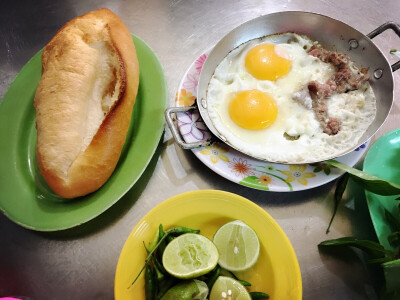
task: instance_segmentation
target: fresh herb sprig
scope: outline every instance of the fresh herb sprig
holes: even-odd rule
[[[334,160],[329,160],[325,162],[331,165],[344,171],[348,173],[350,177],[364,188],[369,191],[376,194],[385,196],[396,195],[400,195],[400,185],[383,179],[354,168],[348,166],[344,164]],[[399,200],[400,198],[396,199]]]
[[[145,292],[147,300],[160,300],[165,296],[170,297],[171,295],[175,296],[175,293],[191,293],[193,288],[192,283],[187,280],[180,280],[174,277],[167,272],[162,264],[162,254],[168,244],[177,236],[187,233],[192,233],[199,234],[201,230],[195,230],[184,227],[175,227],[168,230],[164,231],[162,224],[160,224],[148,246],[143,242],[144,247],[147,254],[144,265],[128,288],[129,288],[136,282],[143,271],[145,276]],[[224,269],[217,265],[213,270],[201,276],[194,278],[206,284],[209,290],[211,290],[218,277],[223,275],[224,276],[232,277],[245,287],[251,286],[251,283],[240,279],[233,273]],[[270,298],[268,294],[261,292],[249,292],[251,300],[266,299]]]
[[[183,227],[174,227],[164,232],[161,223],[159,227],[159,233],[160,231],[164,233],[161,237],[159,237],[157,242],[153,247],[152,245],[148,251],[148,252],[144,265],[138,274],[129,287],[133,285],[137,280],[146,267],[149,263],[152,258],[153,254],[165,240],[168,236],[173,236],[171,235],[177,236],[186,233],[196,233],[196,234],[200,232],[200,230],[194,230],[189,228]]]
[[[373,193],[386,196],[400,194],[400,185],[383,179],[351,167],[334,160],[329,160],[325,162],[332,166],[340,169],[346,172],[344,174],[337,182],[334,197],[334,210],[327,229],[325,233],[329,233],[331,225],[335,217],[344,192],[347,186],[349,178],[351,178],[360,185],[367,190]],[[399,196],[396,200],[400,200]]]
[[[336,248],[351,247],[359,249],[367,255],[368,259],[366,262],[372,264],[380,264],[382,268],[385,281],[385,286],[382,290],[382,294],[381,299],[390,300],[399,299],[400,293],[400,245],[399,240],[393,237],[395,236],[400,237],[400,204],[398,210],[398,219],[385,209],[385,215],[389,225],[393,231],[388,237],[389,244],[395,249],[393,250],[385,249],[382,245],[376,242],[367,240],[362,240],[352,237],[346,237],[323,241],[317,246],[321,249],[328,248]]]

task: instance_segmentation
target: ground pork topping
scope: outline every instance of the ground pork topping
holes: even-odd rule
[[[318,58],[323,62],[332,64],[337,71],[324,83],[316,81],[311,81],[297,93],[292,97],[307,108],[310,108],[310,97],[311,99],[311,106],[314,111],[315,115],[323,130],[323,132],[329,135],[335,135],[340,131],[341,121],[336,118],[329,117],[326,101],[330,101],[328,98],[335,94],[345,93],[349,91],[358,89],[363,83],[369,80],[368,69],[361,69],[361,71],[352,70],[349,64],[350,60],[346,55],[333,51],[326,50],[319,45],[313,45],[308,52],[308,54]]]

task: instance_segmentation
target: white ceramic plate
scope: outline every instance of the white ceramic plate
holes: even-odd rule
[[[255,159],[240,152],[230,147],[222,142],[215,142],[210,146],[203,147],[192,150],[199,160],[215,172],[233,182],[255,189],[280,192],[297,191],[313,188],[329,182],[339,177],[344,173],[340,170],[323,163],[296,165],[277,164]],[[209,50],[195,60],[190,66],[181,81],[175,99],[176,106],[190,106],[194,104],[196,100],[198,80],[200,75],[200,71],[209,52]],[[197,110],[191,110],[187,112],[177,113],[178,126],[181,134],[186,142],[195,142],[209,139],[212,135],[202,120]],[[369,141],[352,152],[336,159],[346,165],[353,166],[359,161],[368,147]]]

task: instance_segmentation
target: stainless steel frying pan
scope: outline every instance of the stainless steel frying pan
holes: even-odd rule
[[[400,68],[400,61],[390,66],[386,58],[374,43],[372,39],[387,29],[392,29],[400,38],[400,26],[392,22],[385,23],[370,33],[365,35],[347,24],[323,15],[306,12],[294,12],[290,11],[270,14],[249,21],[234,29],[218,42],[208,56],[203,66],[200,76],[197,93],[197,107],[176,107],[167,109],[165,113],[167,123],[177,143],[184,149],[190,149],[207,145],[212,141],[191,143],[184,142],[173,122],[172,113],[194,109],[198,109],[203,120],[210,131],[218,138],[232,147],[226,140],[215,128],[209,117],[207,109],[207,88],[215,69],[229,52],[241,44],[253,39],[280,33],[293,32],[310,37],[313,40],[319,41],[324,48],[347,54],[359,67],[368,68],[370,77],[370,83],[374,91],[377,101],[377,111],[376,118],[365,133],[359,140],[356,146],[349,149],[343,149],[342,155],[352,151],[364,143],[373,136],[385,121],[393,104],[393,93],[394,89],[393,72]],[[330,159],[334,157],[326,157]]]

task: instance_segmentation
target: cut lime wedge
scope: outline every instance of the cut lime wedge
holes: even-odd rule
[[[209,272],[216,267],[219,257],[218,251],[215,245],[207,238],[198,234],[187,233],[180,236],[171,241],[167,246],[163,254],[162,261],[164,267],[168,273],[178,278],[187,279],[198,277]]]
[[[206,283],[202,281],[194,279],[182,281],[177,284],[168,290],[161,299],[162,300],[190,299],[193,300],[206,300],[209,292],[209,290]]]
[[[213,241],[217,248],[220,256],[218,262],[221,267],[230,271],[242,271],[248,269],[254,265],[258,259],[260,248],[260,244],[256,233],[253,229],[243,222],[239,220],[235,220],[224,225],[218,229],[214,236]]]
[[[210,300],[251,300],[251,297],[247,290],[241,283],[236,280],[232,278],[223,276],[219,276],[212,288],[210,295]]]

